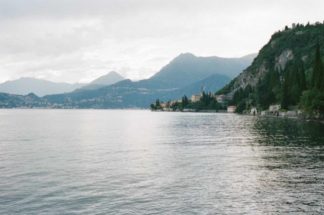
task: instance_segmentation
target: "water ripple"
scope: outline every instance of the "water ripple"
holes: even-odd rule
[[[324,131],[323,124],[287,119],[261,118],[231,114],[199,113],[154,113],[147,111],[49,110],[0,110],[0,214],[324,214],[324,208]]]

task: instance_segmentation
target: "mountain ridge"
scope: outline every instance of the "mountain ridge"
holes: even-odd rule
[[[103,86],[93,89],[78,89],[72,92],[43,96],[41,100],[36,102],[35,106],[42,106],[56,108],[148,108],[151,103],[158,98],[162,97],[169,100],[176,99],[177,95],[192,93],[200,93],[202,85],[209,89],[216,91],[230,81],[229,73],[239,73],[241,69],[246,67],[250,64],[251,59],[247,60],[212,57],[197,57],[189,53],[180,55],[165,66],[155,75],[148,79],[137,81],[132,81],[128,79],[123,80],[108,86]],[[3,101],[3,105],[11,106],[7,101]],[[232,65],[228,62],[238,62]],[[212,81],[208,81],[209,77]],[[18,98],[23,99],[23,97]]]
[[[39,96],[44,96],[44,95],[61,93],[70,92],[78,88],[83,86],[83,84],[75,83],[77,84],[72,84],[61,82],[54,82],[42,79],[27,77],[23,77],[18,79],[14,80],[7,81],[0,84],[0,92],[5,93],[22,95],[26,95],[30,93],[34,93]]]
[[[184,86],[203,79],[213,74],[218,74],[225,75],[231,78],[235,77],[238,74],[250,64],[252,60],[251,57],[255,54],[251,54],[244,57],[238,58],[224,58],[215,56],[207,57],[198,57],[190,53],[182,53],[176,57],[166,65],[158,72],[149,79],[154,80],[158,80],[164,83],[168,86],[177,86],[184,87]],[[174,71],[177,71],[177,73],[174,77]],[[172,79],[169,78],[173,75]]]
[[[99,77],[95,79],[89,83],[82,87],[78,89],[75,90],[80,91],[81,91],[93,89],[97,89],[102,87],[107,86],[114,84],[123,80],[125,80],[125,78],[118,73],[114,71],[111,71],[106,74]]]

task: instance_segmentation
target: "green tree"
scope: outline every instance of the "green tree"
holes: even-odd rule
[[[273,70],[271,71],[270,72],[270,89],[268,89],[272,91],[272,101],[270,102],[274,103],[280,101],[281,87],[280,75],[278,71],[279,70]]]
[[[318,43],[317,43],[315,55],[315,59],[313,69],[313,71],[311,83],[312,88],[318,89],[319,90],[324,89],[323,76],[324,78],[323,64],[321,60],[320,47]]]
[[[271,81],[273,74],[276,71],[269,71],[264,77],[264,78],[259,81],[256,88],[257,102],[260,106],[262,109],[266,109],[270,106],[269,105],[275,102],[275,95],[274,95],[271,83]]]
[[[286,109],[288,109],[289,103],[289,94],[288,89],[289,91],[288,80],[288,72],[286,71],[282,87],[282,93],[281,104],[281,108]]]
[[[184,108],[189,104],[189,100],[185,94],[182,98],[182,107]]]
[[[156,108],[154,104],[151,104],[150,106],[151,110],[156,110]]]
[[[155,105],[156,109],[160,109],[161,107],[160,100],[158,98],[155,103]]]
[[[315,113],[319,113],[323,114],[324,112],[324,92],[316,89],[312,89],[310,90],[304,91],[304,92],[301,98],[301,105],[305,111],[306,110],[309,113],[313,114]]]
[[[314,63],[312,76],[310,89],[303,92],[300,102],[300,106],[309,113],[313,115],[318,113],[322,115],[323,118],[324,110],[324,73],[323,64],[321,60],[319,43],[318,45],[317,43]]]
[[[289,100],[288,98],[289,104],[290,105],[297,105],[300,99],[300,97],[302,93],[301,80],[300,82],[299,72],[300,68],[296,65],[298,64],[293,64],[288,71],[288,75],[287,73],[288,79],[287,81],[288,85],[288,94]]]
[[[303,64],[302,63],[299,65],[298,72],[298,80],[300,87],[301,92],[305,91],[307,88],[306,82],[305,71]]]

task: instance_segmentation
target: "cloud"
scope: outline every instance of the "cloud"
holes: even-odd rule
[[[236,56],[236,57],[258,51],[268,40],[273,32],[293,22],[321,21],[324,4],[321,0],[308,1],[296,0],[285,0],[278,2],[262,0],[248,0],[241,3],[233,0],[174,0],[170,1],[162,0],[30,0],[0,0],[0,81],[27,76],[43,78],[55,81],[65,81],[69,82],[88,81],[112,70],[116,71],[129,78],[136,79],[147,78],[174,57],[183,52],[192,52],[198,55]]]

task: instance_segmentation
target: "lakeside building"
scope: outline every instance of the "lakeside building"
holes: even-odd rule
[[[270,105],[269,108],[269,112],[274,113],[278,112],[281,108],[281,105],[277,104],[275,105]]]
[[[170,106],[172,106],[176,104],[178,102],[176,101],[170,101]]]
[[[222,103],[221,104],[225,102],[226,100],[226,96],[223,94],[219,95],[216,95],[215,97],[218,103]]]
[[[185,108],[184,107],[183,112],[196,112],[196,110],[194,109],[189,108]]]
[[[269,108],[269,114],[270,114],[274,115],[279,116],[279,112],[281,108],[281,105],[277,104],[275,105],[270,105]]]
[[[258,108],[255,107],[251,108],[250,113],[252,115],[257,115],[258,113],[257,109]]]
[[[167,108],[168,107],[168,103],[160,103],[161,108]]]
[[[197,95],[193,95],[191,96],[191,100],[192,102],[196,102],[200,101],[200,100],[202,96],[201,94]]]
[[[269,112],[265,110],[266,111],[261,111],[260,115],[262,116],[266,116],[269,115]]]
[[[236,109],[236,106],[228,106],[227,108],[227,112],[230,113],[235,113]]]

